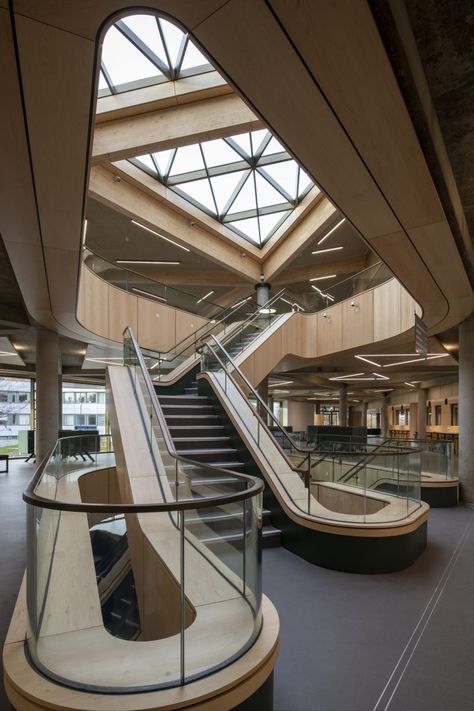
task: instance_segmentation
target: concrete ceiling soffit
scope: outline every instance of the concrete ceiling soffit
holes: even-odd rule
[[[239,247],[230,244],[227,240],[212,234],[201,224],[171,208],[168,201],[158,201],[155,196],[132,184],[129,180],[121,179],[117,182],[117,176],[109,170],[97,166],[91,169],[89,188],[91,196],[128,217],[169,238],[240,276],[249,282],[255,283],[259,280],[261,271],[258,261]]]

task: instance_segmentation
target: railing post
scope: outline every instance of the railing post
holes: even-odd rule
[[[246,597],[246,522],[247,504],[247,500],[244,500],[243,503],[243,593],[245,599]]]
[[[180,659],[181,681],[181,685],[185,685],[185,558],[185,528],[184,524],[185,520],[185,512],[183,509],[180,513]]]

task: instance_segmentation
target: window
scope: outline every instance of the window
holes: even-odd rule
[[[30,422],[30,415],[20,414],[18,416],[18,424],[21,426],[29,426]]]
[[[436,426],[440,426],[442,422],[442,409],[441,405],[436,405],[435,408],[435,424]]]
[[[66,403],[74,403],[75,401],[75,392],[65,391],[63,393],[63,402]]]
[[[8,393],[3,392],[1,393],[0,394],[0,402],[8,402]]]
[[[95,393],[90,393],[92,392],[88,393],[87,394],[87,402],[90,403],[96,403],[97,401],[97,394]]]
[[[21,402],[28,402],[29,400],[29,393],[19,393],[18,396],[18,401]]]
[[[88,418],[88,425],[97,425],[97,419],[96,415],[89,415]]]
[[[452,405],[451,403],[451,426],[458,426],[458,405],[457,403],[453,403]]]
[[[431,406],[429,406],[427,407],[426,418],[427,426],[432,426],[432,410]]]
[[[84,426],[86,423],[86,416],[81,414],[75,416],[75,426],[77,427]]]
[[[73,427],[74,425],[74,415],[63,415],[63,426],[64,428],[69,427]]]

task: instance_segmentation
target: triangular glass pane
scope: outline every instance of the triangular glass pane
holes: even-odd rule
[[[243,171],[237,171],[239,172],[230,173],[211,178],[212,187],[216,201],[219,214],[222,214],[224,209],[236,188],[243,175]]]
[[[260,245],[260,238],[259,231],[258,218],[248,218],[250,219],[245,219],[228,223],[232,227],[240,231],[255,243]]]
[[[251,132],[253,155],[257,154],[263,142],[268,136],[269,132],[265,129],[255,131]]]
[[[150,15],[133,15],[122,19],[122,22],[128,26],[163,62],[164,64],[168,65],[165,49],[160,35],[155,17]]]
[[[239,192],[231,207],[230,208],[229,213],[233,214],[250,210],[256,210],[256,200],[254,184],[253,173],[250,173],[242,188]]]
[[[263,153],[264,156],[282,152],[286,151],[285,147],[273,136]]]
[[[159,20],[163,33],[173,69],[176,65],[179,51],[185,34],[175,25],[164,19]]]
[[[204,169],[204,165],[200,149],[199,144],[188,146],[178,148],[171,168],[170,175],[177,175]]]
[[[292,160],[266,165],[260,169],[263,172],[268,173],[275,181],[279,185],[284,189],[293,200],[297,198],[297,188],[298,166],[296,162]]]
[[[217,140],[206,141],[201,144],[204,154],[206,163],[208,167],[213,167],[241,161],[243,159],[222,139],[215,139]]]
[[[272,232],[280,220],[284,217],[286,218],[290,213],[290,211],[283,211],[281,212],[273,213],[268,215],[264,215],[259,217],[260,223],[260,228],[262,241],[266,239]]]
[[[158,175],[157,174],[156,168],[151,158],[150,154],[144,154],[146,155],[138,156],[137,155],[136,160],[145,165],[149,170],[153,172],[154,175]]]
[[[311,179],[302,168],[300,168],[299,187],[299,196],[301,196],[304,191],[311,185],[314,183]]]
[[[102,71],[100,71],[99,75],[99,79],[98,90],[108,90],[108,86],[104,75]]]
[[[201,180],[186,182],[188,183],[182,183],[176,186],[178,188],[184,193],[195,200],[214,214],[216,214],[214,201],[208,179],[207,178]]]
[[[167,174],[169,163],[173,153],[174,153],[174,149],[170,149],[159,152],[154,153],[153,156],[158,166],[159,171],[162,176],[166,176]]]
[[[147,78],[163,76],[156,66],[151,62],[123,35],[112,25],[105,36],[102,49],[102,60],[105,66],[113,84],[116,86],[122,84]]]
[[[269,182],[262,177],[259,173],[255,173],[257,193],[257,203],[259,208],[263,207],[280,204],[285,201],[285,198],[271,186]]]
[[[251,153],[250,134],[248,133],[236,135],[231,137],[234,142],[245,152],[247,156],[251,157]]]
[[[186,50],[181,67],[182,70],[195,68],[204,65],[209,64],[209,60],[205,57],[191,41],[189,41]]]

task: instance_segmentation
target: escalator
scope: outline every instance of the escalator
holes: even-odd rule
[[[210,397],[199,394],[196,381],[189,387],[185,388],[182,395],[157,395],[174,444],[178,454],[198,462],[210,463],[220,468],[245,473],[249,457],[245,457],[244,446],[241,442],[237,445],[237,440],[229,422]],[[226,540],[235,546],[242,546],[242,528],[240,518],[227,511],[218,510],[208,514],[203,513],[195,520],[186,520],[199,538],[203,537],[208,545],[214,537],[222,547],[222,541]],[[271,524],[271,515],[269,510],[264,508],[262,524],[262,544],[264,548],[278,546],[281,542],[281,531]],[[208,481],[205,477],[190,479],[190,485],[194,496],[206,495],[209,484],[225,487],[226,478],[221,476]]]

